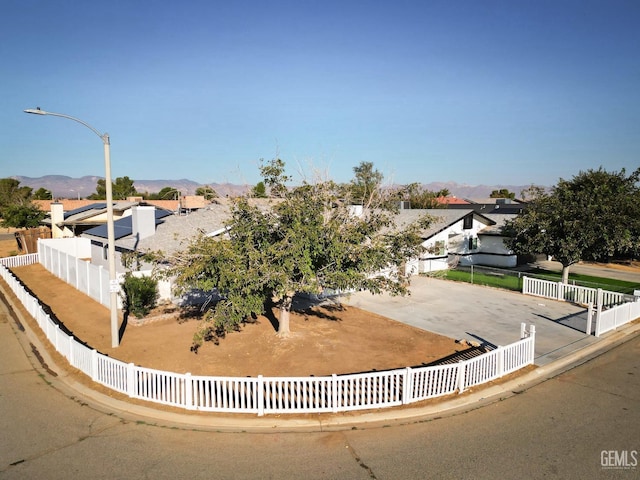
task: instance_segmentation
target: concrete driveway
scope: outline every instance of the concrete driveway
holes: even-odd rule
[[[600,340],[571,327],[586,325],[587,312],[584,308],[568,303],[524,295],[520,293],[415,275],[412,280],[410,297],[392,297],[386,294],[375,296],[367,292],[359,292],[351,295],[344,303],[391,318],[416,327],[456,339],[465,339],[496,346],[509,344],[520,339],[520,326],[522,322],[536,326],[535,364],[542,366]]]

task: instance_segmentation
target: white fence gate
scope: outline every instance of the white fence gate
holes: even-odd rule
[[[586,305],[588,309],[585,333],[589,335],[593,332],[598,337],[603,333],[613,330],[631,321],[640,316],[640,298],[622,293],[572,285],[531,278],[525,276],[523,280],[523,294],[536,296]],[[595,316],[595,329],[592,328],[592,321]]]

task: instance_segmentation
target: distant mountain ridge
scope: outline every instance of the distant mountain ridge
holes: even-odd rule
[[[54,198],[85,198],[95,192],[98,179],[104,177],[88,176],[77,178],[59,175],[49,175],[41,177],[13,176],[23,186],[28,186],[36,190],[42,187],[52,192]],[[182,195],[193,195],[198,187],[209,185],[221,196],[232,196],[242,194],[253,186],[247,185],[240,185],[225,183],[202,184],[188,179],[178,180],[134,180],[134,186],[139,193],[158,193],[162,188],[169,187],[177,189]],[[467,199],[478,199],[487,198],[493,190],[507,189],[519,198],[521,191],[531,185],[477,185],[459,184],[452,181],[447,182],[433,182],[421,185],[427,190],[434,191],[446,189],[455,197]]]

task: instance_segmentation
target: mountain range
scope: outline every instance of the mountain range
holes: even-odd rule
[[[44,188],[52,192],[53,198],[85,198],[96,191],[97,181],[103,177],[91,176],[76,178],[59,175],[49,175],[41,177],[14,176],[10,177],[19,181],[21,186],[31,187],[34,191],[40,188]],[[166,187],[176,188],[182,195],[193,195],[198,187],[207,186],[212,188],[221,196],[232,196],[244,193],[253,186],[224,183],[203,184],[187,179],[177,180],[134,180],[134,186],[139,193],[155,193]],[[421,185],[427,190],[434,191],[446,189],[455,197],[469,199],[476,199],[487,198],[493,190],[506,189],[520,197],[520,192],[530,185],[476,185],[460,184],[450,181],[448,182],[433,182]]]

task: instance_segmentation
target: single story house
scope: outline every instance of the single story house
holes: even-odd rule
[[[516,266],[517,256],[505,247],[501,231],[501,227],[507,217],[493,214],[486,215],[478,213],[472,209],[448,209],[404,210],[399,211],[398,225],[405,225],[415,221],[426,214],[433,218],[431,225],[420,233],[423,240],[422,244],[426,251],[417,259],[410,260],[407,265],[408,273],[415,274],[432,272],[446,269],[458,262],[462,265],[471,265],[475,264],[499,267],[511,267]]]

